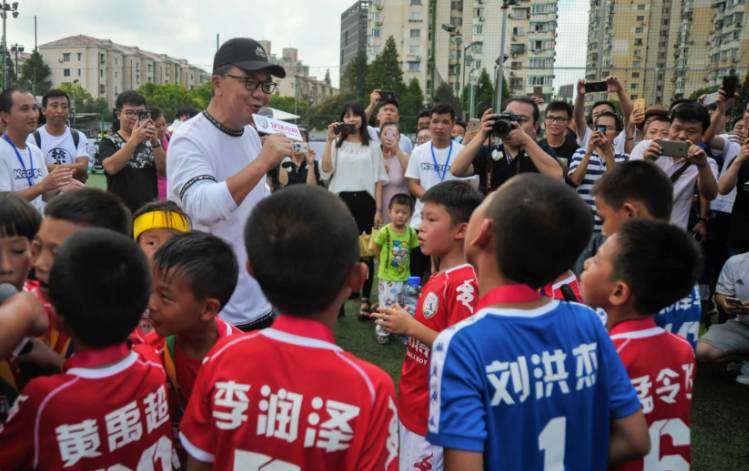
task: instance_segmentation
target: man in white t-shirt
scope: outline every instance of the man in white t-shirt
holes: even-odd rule
[[[416,147],[411,155],[405,175],[411,192],[417,199],[415,209],[411,221],[411,226],[418,230],[421,222],[421,211],[423,206],[420,199],[423,194],[431,187],[444,181],[458,179],[449,171],[456,156],[463,146],[453,141],[450,134],[455,120],[455,113],[453,108],[446,104],[437,104],[432,108],[430,125],[431,141]]]
[[[180,126],[172,138],[167,155],[167,193],[169,199],[177,202],[191,218],[194,228],[212,233],[232,244],[240,267],[246,266],[247,256],[243,239],[244,225],[255,204],[270,194],[265,182],[266,173],[279,165],[283,157],[292,153],[291,140],[280,134],[267,136],[261,141],[252,125],[252,115],[269,103],[271,95],[277,84],[272,81],[271,75],[283,78],[286,74],[282,67],[270,63],[266,53],[258,42],[249,38],[233,38],[223,44],[215,54],[212,77],[213,95],[207,109]],[[229,302],[220,313],[222,318],[243,330],[263,329],[274,321],[271,308],[255,280],[248,275],[246,270],[240,270],[237,286]]]
[[[652,161],[667,173],[673,184],[673,207],[670,221],[684,230],[688,229],[689,216],[696,187],[701,197],[710,202],[717,196],[717,183],[718,167],[715,160],[707,156],[702,140],[703,132],[709,126],[710,118],[706,109],[697,103],[681,103],[671,111],[671,126],[669,132],[669,140],[690,142],[687,158],[675,158],[663,154],[662,147],[654,140],[643,140],[633,150],[629,160],[644,159]]]
[[[370,102],[365,111],[365,116],[369,119],[378,103],[380,107],[377,113],[377,122],[379,126],[389,122],[399,123],[400,118],[398,100],[394,97],[387,97],[383,101],[380,89],[375,89],[370,96]],[[412,151],[414,146],[411,140],[401,131],[399,145],[401,150],[409,155]],[[380,129],[371,126],[367,126],[368,131],[370,138],[373,142],[380,143]]]
[[[75,178],[83,182],[87,180],[89,158],[87,146],[88,141],[85,135],[77,130],[69,128],[66,124],[70,115],[70,99],[65,91],[57,89],[52,89],[43,96],[42,103],[42,112],[47,122],[28,137],[27,142],[40,148],[45,159],[48,170],[55,166],[63,165],[73,169]]]
[[[46,201],[60,192],[61,189],[71,184],[73,173],[71,168],[59,167],[48,172],[42,153],[36,146],[27,144],[27,137],[37,127],[38,111],[34,98],[29,92],[16,88],[9,88],[0,92],[0,119],[6,123],[6,131],[0,142],[0,191],[12,192],[30,203],[42,213]]]
[[[580,148],[588,148],[588,142],[592,135],[592,130],[588,123],[593,123],[602,112],[607,111],[617,114],[617,110],[613,107],[613,103],[607,100],[596,101],[591,108],[591,115],[589,120],[585,120],[585,80],[579,80],[577,86],[577,94],[574,109],[574,119]],[[633,137],[629,123],[629,117],[632,111],[632,104],[623,86],[615,76],[610,76],[605,79],[609,87],[606,93],[616,93],[620,104],[625,123],[624,127],[613,141],[614,150],[615,154],[629,154],[632,148]]]

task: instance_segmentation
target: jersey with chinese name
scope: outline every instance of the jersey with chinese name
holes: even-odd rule
[[[72,367],[67,363],[65,373],[32,379],[22,391],[11,410],[7,421],[0,429],[0,468],[5,469],[76,470],[106,469],[131,470],[140,469],[171,470],[172,442],[170,438],[170,429],[165,374],[154,351],[149,356],[131,351],[118,361],[104,368]],[[74,354],[68,362],[76,360]]]
[[[667,331],[685,338],[695,351],[699,332],[699,328],[701,317],[701,301],[699,287],[697,284],[688,296],[665,308],[658,313],[654,318],[656,324]]]
[[[472,266],[465,264],[433,274],[423,288],[416,308],[415,319],[434,331],[440,332],[473,314],[478,297],[477,278]],[[426,436],[429,405],[429,377],[430,347],[412,337],[408,341],[406,353],[402,367],[398,398],[398,408],[400,421],[411,431],[422,436]]]
[[[244,335],[231,336],[218,342],[207,356],[198,374],[193,393],[181,425],[180,440],[187,452],[196,460],[213,463],[213,469],[352,470],[397,470],[398,427],[392,380],[384,371],[345,352],[334,344],[331,328],[314,320],[281,315],[270,328]]]
[[[691,461],[690,444],[690,412],[695,365],[695,356],[690,344],[684,339],[661,328],[650,318],[622,322],[611,329],[610,334],[639,398],[649,428],[651,447],[649,454],[642,459],[628,462],[613,469],[621,471],[689,470]]]
[[[45,299],[39,290],[39,282],[35,280],[26,280],[24,287],[24,291],[28,291],[34,293],[42,303],[49,318],[49,326],[47,332],[38,338],[56,353],[65,358],[69,358],[73,353],[72,343],[69,336],[57,328],[53,318],[54,314],[54,309],[47,299]]]
[[[556,281],[548,285],[541,289],[541,294],[548,297],[562,301],[569,301],[580,302],[582,299],[580,292],[578,277],[571,271],[569,271],[564,278]]]
[[[484,453],[485,469],[540,470],[558,469],[581,470],[604,470],[607,464],[609,435],[612,420],[629,416],[639,410],[639,401],[612,343],[598,317],[591,309],[579,304],[553,300],[535,309],[527,310],[489,307],[440,334],[434,344],[430,375],[430,408],[428,441],[447,448]]]

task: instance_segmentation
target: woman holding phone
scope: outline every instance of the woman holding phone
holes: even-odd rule
[[[381,211],[383,225],[390,222],[388,207],[390,201],[393,196],[400,193],[409,194],[408,184],[405,178],[405,171],[408,165],[409,155],[401,150],[399,143],[400,141],[400,134],[397,122],[385,122],[380,129],[380,137],[381,147],[385,168],[389,181],[383,185],[382,196],[382,206]]]
[[[359,103],[351,102],[345,106],[339,121],[329,125],[321,165],[321,178],[328,182],[328,189],[339,196],[349,209],[357,224],[359,233],[371,233],[373,227],[382,225],[383,193],[383,185],[389,181],[380,146],[371,145],[366,123],[366,116],[363,108]],[[368,318],[371,311],[369,296],[372,286],[372,279],[374,272],[373,261],[370,256],[367,261],[370,275],[365,283],[361,299],[360,318]]]

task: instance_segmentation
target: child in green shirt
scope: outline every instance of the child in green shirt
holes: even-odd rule
[[[410,275],[410,250],[419,246],[418,233],[408,225],[414,210],[414,202],[410,195],[400,193],[393,196],[388,204],[388,212],[391,222],[380,229],[375,239],[376,251],[379,259],[378,278],[378,297],[380,306],[387,307],[400,303],[401,294],[406,281]],[[375,331],[377,342],[383,344],[388,342],[390,334],[377,325]]]

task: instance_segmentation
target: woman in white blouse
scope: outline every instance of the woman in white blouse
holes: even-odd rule
[[[373,142],[370,142],[364,109],[359,103],[353,102],[346,105],[339,121],[329,126],[321,164],[321,178],[329,182],[328,189],[339,196],[347,206],[355,219],[359,232],[371,233],[373,226],[379,226],[382,222],[382,184],[389,182],[380,146]],[[373,261],[370,257],[367,261],[370,274],[364,286],[361,301],[360,317],[369,317],[371,310],[369,299],[374,273]]]

